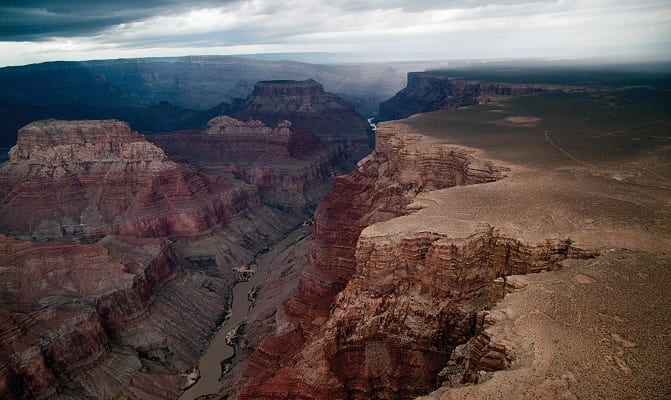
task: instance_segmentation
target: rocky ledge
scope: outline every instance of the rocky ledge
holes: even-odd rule
[[[471,225],[454,221],[412,221],[413,216],[403,217],[426,207],[427,203],[416,201],[425,194],[438,193],[446,188],[494,182],[504,177],[507,169],[486,161],[464,148],[434,143],[400,125],[381,125],[377,132],[376,151],[360,162],[356,172],[339,178],[318,209],[315,218],[314,243],[296,293],[282,304],[276,314],[276,334],[267,338],[249,360],[243,378],[242,398],[291,398],[299,394],[307,398],[330,398],[334,396],[360,398],[408,398],[431,390],[436,384],[438,374],[447,364],[453,349],[478,334],[475,322],[478,313],[496,302],[504,292],[499,281],[513,273],[525,273],[553,269],[561,259],[592,255],[575,248],[567,238],[528,243],[520,241],[487,225]]]

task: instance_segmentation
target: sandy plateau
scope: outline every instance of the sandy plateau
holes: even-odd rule
[[[458,187],[419,194],[416,199],[419,212],[374,225],[363,231],[362,237],[374,235],[404,235],[410,227],[444,234],[453,238],[465,238],[486,226],[526,243],[535,243],[551,238],[570,238],[574,246],[599,252],[595,259],[562,261],[560,270],[506,278],[509,294],[488,313],[485,332],[491,343],[503,344],[512,361],[508,370],[495,372],[480,371],[479,384],[439,389],[421,399],[491,399],[508,398],[599,399],[610,398],[633,399],[671,398],[671,345],[671,297],[667,294],[671,279],[671,171],[668,166],[671,159],[671,149],[664,141],[649,139],[643,149],[636,147],[604,157],[603,147],[617,146],[614,141],[634,143],[641,136],[638,120],[622,126],[615,140],[601,127],[582,124],[558,126],[540,119],[509,117],[504,120],[522,123],[522,127],[508,130],[478,129],[476,123],[465,129],[452,128],[486,112],[463,109],[418,115],[407,120],[394,122],[412,134],[421,135],[426,146],[444,143],[469,146],[479,156],[510,168],[507,178],[487,184]],[[543,133],[563,130],[562,143],[552,143]],[[520,100],[514,99],[501,110],[511,114],[521,107]],[[669,122],[657,121],[652,128],[669,136]],[[504,142],[508,140],[526,145],[512,147]],[[501,119],[501,113],[490,113],[489,119]],[[542,104],[543,96],[534,96]]]

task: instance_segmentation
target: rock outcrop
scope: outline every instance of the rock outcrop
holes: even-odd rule
[[[147,237],[155,237],[199,232],[226,221],[242,210],[262,206],[253,188],[232,179],[227,180],[202,174],[195,167],[169,161],[163,151],[140,135],[131,131],[126,124],[115,120],[91,121],[64,121],[48,120],[33,123],[19,130],[18,144],[10,150],[10,160],[0,167],[0,231],[13,236],[40,239],[50,239],[62,237],[101,237],[108,233]]]
[[[452,78],[445,73],[435,72],[408,72],[407,86],[390,99],[380,103],[378,117],[379,121],[402,119],[414,114],[443,109],[454,108],[486,102],[489,96],[513,96],[524,95],[551,90],[558,90],[558,88],[547,84],[524,84],[496,83],[481,81],[472,81]]]
[[[348,148],[360,156],[364,155],[370,150],[369,139],[371,134],[368,122],[341,99],[330,93],[325,92],[321,84],[311,79],[306,81],[263,81],[256,84],[252,93],[244,100],[233,103],[233,116],[240,120],[259,120],[270,126],[274,126],[285,120],[290,121],[296,130],[310,132],[323,141],[347,144]]]
[[[328,146],[321,142],[311,133],[294,130],[290,122],[282,121],[273,129],[258,121],[243,122],[229,117],[221,116],[211,120],[204,129],[149,136],[148,139],[163,149],[172,158],[183,160],[201,167],[210,174],[233,177],[258,188],[261,201],[266,205],[299,214],[307,208],[316,207],[316,202],[322,198],[331,185],[332,177],[339,168],[339,164],[347,158],[343,146]]]
[[[174,273],[177,267],[177,260],[168,243],[161,239],[145,239],[108,236],[97,244],[90,245],[64,242],[33,243],[0,236],[0,321],[0,331],[2,335],[0,371],[0,397],[10,399],[33,398],[58,398],[61,394],[78,386],[72,379],[82,371],[92,370],[111,359],[110,353],[122,329],[143,316],[158,291]],[[132,259],[112,255],[121,251],[135,254]],[[129,382],[122,376],[117,376],[120,384]]]

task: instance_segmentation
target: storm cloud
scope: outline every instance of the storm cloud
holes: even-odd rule
[[[634,2],[619,0],[413,0],[287,0],[282,2],[266,0],[193,1],[161,0],[136,1],[128,0],[104,1],[67,0],[61,1],[0,1],[0,66],[56,59],[81,59],[198,54],[225,54],[267,52],[352,52],[386,59],[496,57],[571,57],[608,56],[660,58],[671,58],[671,4],[666,0],[645,0]]]

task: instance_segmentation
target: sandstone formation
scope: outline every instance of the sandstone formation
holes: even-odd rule
[[[132,130],[124,123],[115,120],[69,122],[51,120],[32,123],[19,131],[18,143],[10,151],[10,160],[0,168],[0,228],[5,234],[36,239],[66,237],[100,237],[109,233],[149,237],[194,233],[231,219],[240,210],[262,206],[253,188],[232,180],[225,180],[201,174],[195,167],[169,161],[163,151]]]
[[[33,123],[20,130],[18,144],[10,151],[10,160],[0,166],[0,225],[2,248],[0,255],[0,309],[2,313],[1,338],[0,397],[9,399],[36,398],[174,398],[181,392],[204,347],[224,317],[230,289],[237,276],[232,267],[251,261],[256,254],[301,221],[302,216],[274,211],[261,203],[257,188],[231,176],[203,174],[197,167],[170,161],[162,150],[118,121],[49,121]]]
[[[306,398],[325,398],[354,396],[358,398],[380,398],[405,397],[427,391],[435,384],[435,376],[449,357],[451,349],[473,335],[471,323],[476,311],[489,304],[489,289],[495,279],[516,268],[534,270],[548,268],[571,251],[568,243],[549,243],[536,249],[526,247],[504,238],[496,239],[490,230],[485,236],[476,236],[462,251],[445,237],[427,232],[425,239],[409,239],[396,245],[380,245],[380,260],[372,264],[367,260],[373,251],[364,239],[366,226],[404,215],[413,210],[412,202],[418,194],[455,186],[491,182],[503,177],[504,170],[474,157],[459,147],[425,145],[420,135],[408,133],[396,126],[387,125],[377,131],[376,151],[360,162],[356,172],[339,178],[318,209],[315,219],[315,241],[296,293],[283,304],[276,314],[277,334],[266,339],[249,361],[243,379],[242,398],[289,398],[300,395]],[[458,259],[475,259],[498,252],[498,256],[482,265],[474,261],[465,268],[474,268],[452,287],[436,288],[431,283],[436,273],[419,274],[408,268],[441,270],[448,261],[461,265],[454,258],[461,252]],[[411,314],[419,320],[409,328],[404,327],[410,292],[426,296],[428,303],[414,302]],[[366,359],[367,352],[384,358],[377,361]],[[458,273],[448,270],[443,272],[447,281]],[[412,283],[413,277],[426,277],[429,281]],[[435,243],[444,243],[432,251],[428,250]],[[467,286],[466,294],[456,294]]]
[[[313,134],[294,130],[290,122],[282,121],[274,128],[267,127],[260,121],[243,122],[229,117],[222,116],[212,119],[204,129],[149,136],[148,139],[166,151],[171,158],[179,159],[204,168],[210,174],[228,176],[241,180],[258,188],[261,200],[264,204],[287,211],[301,213],[306,208],[315,206],[316,202],[323,197],[329,187],[333,176],[347,155],[343,146],[328,146],[316,139]]]
[[[454,108],[486,102],[489,96],[511,96],[526,95],[551,90],[559,90],[558,87],[545,84],[522,84],[496,83],[480,81],[471,81],[450,77],[446,73],[436,72],[409,72],[407,78],[407,86],[390,99],[380,103],[378,117],[380,121],[400,119],[405,118],[414,114],[443,109]]]
[[[365,155],[370,149],[369,144],[369,126],[365,118],[356,113],[353,108],[333,94],[325,92],[321,84],[311,79],[306,81],[263,81],[256,84],[253,91],[246,99],[233,104],[233,116],[240,120],[259,120],[270,126],[274,126],[285,120],[290,121],[295,129],[312,133],[322,141],[347,144],[349,150],[354,151],[361,156]]]

